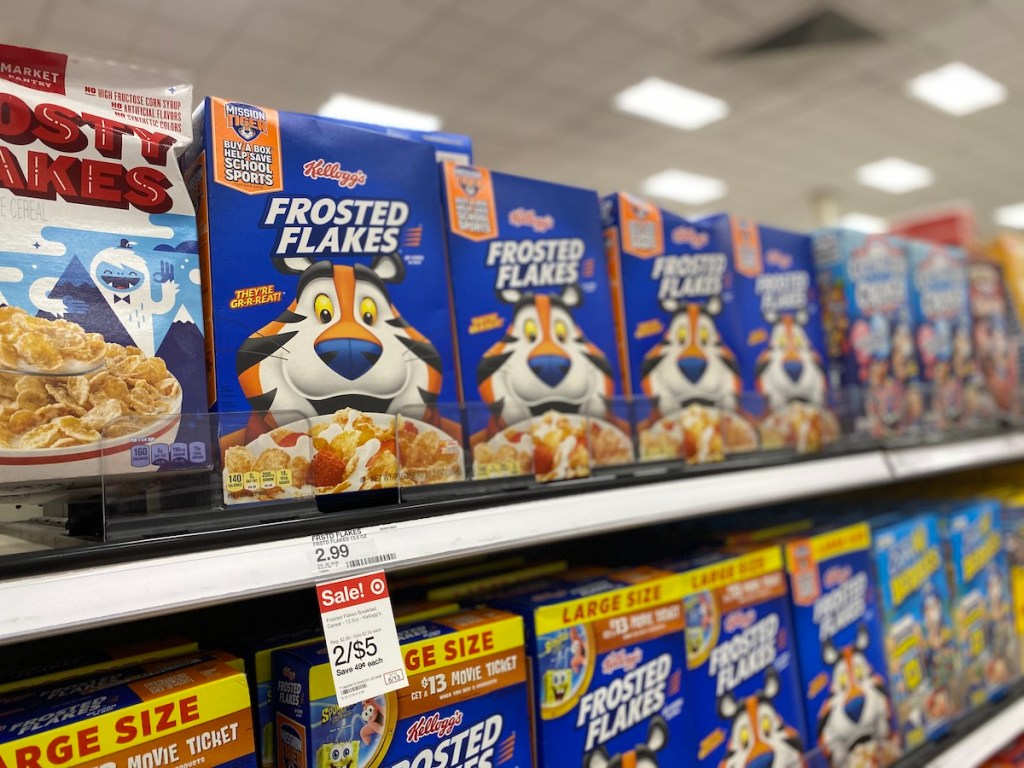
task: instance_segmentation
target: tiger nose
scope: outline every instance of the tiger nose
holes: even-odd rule
[[[327,339],[315,344],[315,350],[320,359],[336,373],[348,380],[355,380],[367,373],[380,358],[382,353],[382,345],[366,340],[346,338],[347,339]]]
[[[855,723],[859,722],[863,712],[865,701],[863,696],[858,696],[849,700],[844,707],[846,713],[850,720]]]
[[[802,374],[803,370],[803,363],[799,361],[786,361],[783,366],[786,373],[793,382],[796,382]]]
[[[678,361],[678,366],[684,377],[692,383],[696,383],[701,377],[705,371],[707,366],[707,362],[704,358],[695,356],[683,356]]]
[[[572,363],[567,357],[557,355],[539,355],[529,360],[529,366],[538,378],[551,387],[557,386],[566,376]]]

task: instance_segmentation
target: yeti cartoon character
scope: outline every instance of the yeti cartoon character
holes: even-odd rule
[[[179,287],[174,278],[174,267],[168,262],[161,260],[159,270],[152,278],[152,282],[160,285],[159,300],[153,294],[147,262],[133,250],[134,243],[123,238],[118,246],[102,250],[95,255],[90,266],[90,275],[109,306],[139,348],[147,355],[155,355],[154,317],[171,311],[175,305]]]

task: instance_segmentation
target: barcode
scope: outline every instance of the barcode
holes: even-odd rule
[[[383,563],[393,561],[397,559],[397,554],[393,553],[387,553],[389,554],[377,555],[364,558],[352,560],[347,563],[350,568],[355,568]]]

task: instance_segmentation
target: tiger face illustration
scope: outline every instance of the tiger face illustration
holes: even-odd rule
[[[724,720],[731,720],[726,757],[719,763],[719,768],[799,768],[804,765],[802,754],[803,745],[795,729],[786,724],[771,702],[780,692],[780,680],[774,668],[770,667],[765,671],[765,683],[763,689],[738,702],[730,691],[718,698],[718,714]]]
[[[673,313],[667,329],[661,340],[645,357],[642,370],[642,387],[645,394],[653,399],[658,410],[663,413],[681,409],[693,404],[722,407],[728,410],[735,410],[741,386],[737,363],[733,353],[722,341],[714,320],[721,310],[719,299],[711,299],[704,305],[693,303],[681,304],[674,300],[662,300],[661,305],[664,310]]]
[[[632,750],[610,757],[604,747],[599,747],[585,755],[583,761],[583,768],[659,768],[659,763],[655,754],[663,749],[668,739],[668,725],[662,717],[655,715],[650,721],[646,743],[638,745]]]
[[[871,742],[884,743],[890,736],[890,700],[882,677],[874,672],[864,653],[870,641],[866,626],[860,625],[854,643],[842,649],[836,649],[830,638],[823,644],[822,655],[824,662],[832,667],[829,694],[818,715],[818,741],[823,753],[829,757],[832,766],[845,766],[852,753],[859,745]]]
[[[436,403],[442,384],[440,355],[431,343],[402,317],[390,298],[387,286],[403,281],[405,268],[398,254],[376,256],[370,268],[360,263],[350,266],[299,258],[280,259],[278,266],[283,272],[300,275],[294,300],[279,317],[250,336],[240,347],[236,359],[239,382],[254,411],[289,412],[307,417],[328,414],[346,406],[373,413],[400,413],[419,418]]]
[[[825,373],[821,359],[817,352],[812,348],[804,327],[808,321],[804,311],[777,317],[767,316],[767,320],[772,323],[768,347],[759,355],[756,371],[756,385],[758,390],[766,399],[768,405],[772,410],[779,409],[794,401],[799,401],[819,406],[824,406],[826,387]]]
[[[513,315],[504,337],[486,352],[479,363],[477,373],[479,393],[500,425],[508,425],[540,415],[549,410],[604,418],[614,391],[611,365],[605,354],[588,340],[573,318],[572,311],[583,299],[575,286],[567,286],[560,295],[522,293],[516,290],[503,290],[499,295],[503,302],[514,305]]]

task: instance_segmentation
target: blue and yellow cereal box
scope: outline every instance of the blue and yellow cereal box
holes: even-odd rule
[[[1011,589],[1011,608],[1019,652],[1018,665],[1024,671],[1024,494],[1012,494],[1004,503],[1001,521]]]
[[[911,240],[908,245],[911,274],[911,308],[921,369],[921,378],[926,390],[926,398],[929,403],[926,427],[939,430],[947,430],[968,424],[972,415],[970,411],[971,390],[974,385],[974,360],[966,253],[961,248]]]
[[[905,241],[885,235],[870,235],[851,230],[831,229],[814,234],[814,248],[818,287],[821,299],[831,382],[845,428],[865,436],[886,437],[900,434],[920,420],[924,407],[910,298],[911,271]]]
[[[481,608],[400,627],[398,631],[410,686],[345,707],[338,707],[327,648],[322,642],[273,653],[278,768],[440,768],[480,768],[500,765],[509,768],[531,768],[533,764],[530,733],[529,698],[522,618],[506,612]]]
[[[622,464],[633,458],[628,420],[618,413],[615,400],[621,395],[611,297],[596,192],[449,162],[442,165],[463,394],[467,403],[476,478],[532,473],[541,481],[588,475],[592,463],[598,466]]]
[[[979,258],[972,258],[968,265],[968,282],[970,302],[972,338],[975,360],[975,385],[968,389],[967,398],[974,398],[975,402],[968,402],[968,410],[980,417],[990,419],[996,417],[1010,418],[1019,416],[1020,408],[1018,389],[1020,378],[1019,362],[1020,324],[1010,299],[1002,268],[994,262]]]
[[[696,766],[768,765],[780,768],[804,768],[804,751],[811,748],[805,724],[798,666],[782,552],[778,546],[767,546],[736,554],[713,553],[665,567],[680,572],[683,578],[687,666],[684,684],[690,704],[687,708],[694,730],[689,759]]]
[[[626,394],[633,396],[640,460],[685,459],[693,464],[723,460],[726,453],[756,449],[759,435],[744,413],[743,383],[735,350],[744,342],[738,309],[733,306],[735,283],[731,255],[715,247],[709,230],[628,194],[615,194],[602,199],[605,241],[615,309],[619,351]]]
[[[990,498],[958,504],[938,517],[951,590],[951,605],[956,637],[959,644],[967,707],[974,708],[1001,697],[1020,676],[1018,640],[1014,623],[1007,560],[1003,542],[1000,502]]]
[[[872,566],[872,536],[869,524],[861,523],[789,538],[784,547],[808,731],[816,734],[814,765],[836,768],[859,765],[887,766],[899,756],[902,744],[893,722],[893,705],[890,697],[879,593]]]
[[[61,699],[0,718],[0,765],[10,768],[44,768],[50,766],[103,766],[107,768],[197,765],[226,768],[256,768],[248,687],[243,673],[223,662],[211,660],[84,694],[77,698]]]
[[[538,765],[595,768],[618,765],[651,768],[666,766],[685,768],[694,764],[692,733],[683,715],[685,660],[682,578],[677,574],[652,567],[611,572],[607,576],[578,580],[551,580],[512,592],[496,602],[524,617],[532,675]]]
[[[829,386],[825,365],[826,353],[811,241],[805,234],[778,229],[724,214],[701,219],[699,223],[711,230],[713,248],[731,255],[734,282],[731,303],[740,316],[741,337],[735,350],[748,409],[757,416],[761,447],[765,449],[791,448],[803,452],[815,451],[838,438],[838,425],[830,407]]]
[[[461,479],[464,472],[457,415],[441,413],[457,399],[449,291],[436,164],[431,146],[342,125],[335,121],[209,97],[202,112],[202,146],[188,170],[204,227],[201,244],[212,330],[208,358],[221,424],[227,502],[267,500],[440,482]]]
[[[894,515],[876,524],[873,533],[873,547],[884,626],[885,646],[897,722],[908,751],[930,738],[936,738],[947,731],[951,723],[961,713],[963,698],[960,653],[953,625],[949,588],[936,515],[926,514]]]

